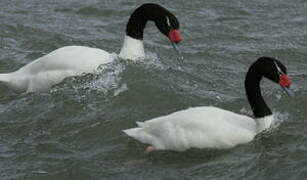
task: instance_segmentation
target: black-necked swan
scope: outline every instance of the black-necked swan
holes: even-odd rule
[[[161,150],[168,150],[183,151],[192,148],[214,148],[221,149],[234,147],[239,144],[243,144],[249,142],[254,138],[256,134],[270,127],[273,119],[272,112],[265,102],[261,94],[260,83],[263,76],[278,84],[285,90],[290,87],[291,82],[288,76],[286,67],[279,61],[273,58],[267,57],[261,57],[251,65],[246,75],[245,84],[246,95],[252,109],[255,119],[250,117],[215,107],[209,106],[195,107],[184,110],[178,111],[168,115],[159,117],[143,122],[137,122],[138,127],[130,129],[123,130],[127,135],[143,143],[150,144],[146,151]]]
[[[31,92],[44,91],[48,90],[51,86],[59,83],[67,77],[80,75],[84,73],[94,73],[101,64],[105,64],[113,61],[117,56],[100,49],[81,46],[67,46],[58,49],[44,56],[37,59],[14,72],[4,74],[0,74],[0,81],[11,89],[17,92]],[[154,22],[161,33],[168,37],[171,42],[174,46],[182,40],[182,39],[179,29],[179,23],[177,19],[173,14],[163,7],[159,5],[151,3],[146,3],[137,8],[131,15],[126,27],[126,33],[123,45],[118,56],[122,59],[128,59],[136,61],[145,57],[143,42],[143,31],[146,25],[147,21],[154,21]]]

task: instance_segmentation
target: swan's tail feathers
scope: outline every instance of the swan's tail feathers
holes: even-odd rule
[[[7,82],[5,83],[10,82],[10,75],[8,74],[0,74],[0,82]]]
[[[138,135],[139,137],[140,130],[143,128],[130,128],[132,129],[127,129],[122,131],[127,134],[129,136],[137,139]]]
[[[124,133],[142,143],[151,145],[156,150],[160,150],[165,149],[165,147],[161,141],[160,139],[146,131],[146,127],[144,130],[144,127],[136,127],[138,128],[134,128],[123,130]]]
[[[12,74],[0,74],[0,86],[1,88],[4,87],[9,90],[10,89],[14,90],[15,92],[14,76],[13,78]],[[2,88],[1,90],[3,90]]]
[[[139,127],[135,128],[134,128],[123,130],[124,134],[125,133],[129,136],[143,143],[149,143],[150,145],[151,140],[151,136],[147,133],[145,132],[143,128]]]

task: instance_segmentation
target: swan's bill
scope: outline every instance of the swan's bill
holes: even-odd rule
[[[289,87],[285,87],[281,86],[281,88],[285,91],[287,95],[293,97],[294,96],[294,92],[293,89],[290,88],[290,85]]]

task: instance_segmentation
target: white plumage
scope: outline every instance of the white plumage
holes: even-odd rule
[[[29,92],[34,91],[44,91],[50,88],[51,86],[60,82],[65,78],[71,76],[75,76],[80,75],[83,73],[92,73],[96,71],[99,65],[107,63],[112,62],[115,56],[105,51],[100,49],[80,46],[67,46],[58,49],[44,56],[37,59],[14,72],[6,74],[0,74],[0,81],[1,81],[10,88],[18,92],[22,92],[25,91]]]
[[[140,59],[145,58],[145,55],[143,41],[135,39],[132,38],[126,35],[124,41],[123,46],[119,54],[119,57],[123,59],[129,59],[135,61],[136,61]]]
[[[247,116],[234,113],[233,112],[210,106],[206,106],[202,107],[196,107],[183,110],[164,116],[163,116],[146,121],[137,123],[139,127],[125,130],[122,131],[141,142],[153,145],[156,150],[170,150],[183,151],[192,148],[230,148],[236,145],[250,142],[254,138],[256,134],[270,127],[273,117],[272,115],[262,118],[257,119],[255,120]]]

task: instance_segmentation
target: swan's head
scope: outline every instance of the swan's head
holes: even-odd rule
[[[289,90],[290,87],[292,82],[291,81],[287,73],[287,69],[285,65],[284,65],[278,60],[274,58],[268,57],[262,57],[258,59],[258,61],[262,61],[262,70],[263,76],[273,81],[274,82],[279,84],[282,88],[284,90],[290,95],[291,94]]]
[[[177,18],[172,13],[165,9],[164,13],[161,14],[155,21],[155,23],[160,32],[166,36],[169,39],[173,46],[176,51],[179,52],[177,46],[177,44],[181,42],[182,40],[181,31],[180,33],[179,27],[180,29],[180,24]]]
[[[140,15],[146,24],[147,19],[148,20],[154,21],[155,24],[161,33],[167,37],[172,43],[179,43],[182,41],[182,37],[180,31],[179,32],[180,24],[176,16],[167,9],[157,4],[153,3],[146,3],[142,5],[133,13]]]
[[[152,21],[153,21],[161,33],[167,37],[177,51],[176,44],[180,43],[182,41],[182,37],[179,29],[180,25],[178,20],[175,15],[165,8],[157,4],[153,3],[145,3],[136,9],[131,15],[127,25],[126,34],[132,38],[142,40],[143,38],[143,29],[145,28],[147,20]]]
[[[172,43],[176,43],[176,44],[181,42],[182,41],[182,37],[179,28],[179,22],[177,18],[172,14],[170,13],[168,13],[163,16],[157,21],[156,20],[156,25],[162,34],[164,34]]]

